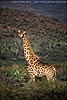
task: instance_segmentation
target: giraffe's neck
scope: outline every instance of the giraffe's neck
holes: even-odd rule
[[[39,59],[37,55],[34,54],[36,53],[34,53],[30,44],[30,42],[28,38],[27,34],[26,34],[23,39],[24,52],[25,59],[26,59],[29,65],[31,65],[32,62],[34,65],[34,60],[37,59],[38,60]]]

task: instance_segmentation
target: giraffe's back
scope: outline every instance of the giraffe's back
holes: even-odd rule
[[[56,72],[54,65],[41,62],[39,59],[38,61],[34,63],[27,68],[29,73],[31,77],[35,77],[35,76],[39,77],[46,76],[47,78],[47,80],[53,80]]]

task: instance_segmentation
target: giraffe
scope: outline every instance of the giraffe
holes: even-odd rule
[[[43,63],[39,58],[34,52],[32,49],[29,39],[27,35],[27,31],[26,33],[25,29],[19,29],[18,32],[19,33],[18,36],[23,40],[24,54],[26,60],[29,66],[28,65],[27,70],[31,80],[35,82],[35,78],[36,76],[39,77],[46,76],[47,80],[50,81],[48,80],[53,80],[53,82],[56,76],[56,70],[53,64]]]

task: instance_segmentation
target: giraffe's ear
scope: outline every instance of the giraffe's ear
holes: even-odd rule
[[[24,31],[23,34],[26,34],[26,31]]]
[[[20,33],[20,30],[18,30],[18,33]]]

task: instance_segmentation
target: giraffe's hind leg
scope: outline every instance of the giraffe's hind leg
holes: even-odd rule
[[[52,77],[52,81],[55,81],[56,79],[56,69],[54,67],[54,72]]]
[[[47,80],[49,81],[50,80],[49,76],[46,76]]]
[[[56,77],[56,70],[54,66],[49,66],[51,67],[47,70],[49,71],[46,71],[46,77],[48,81],[50,81],[48,80],[54,81]]]
[[[51,75],[49,74],[47,75],[46,76],[47,80],[49,81],[52,80],[50,81],[55,81],[55,75]]]

